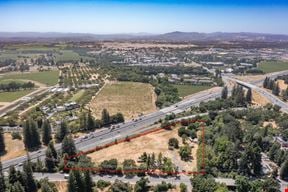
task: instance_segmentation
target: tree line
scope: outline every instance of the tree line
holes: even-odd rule
[[[1,83],[0,86],[0,91],[8,92],[12,91],[16,91],[22,89],[31,89],[35,87],[35,84],[29,81],[30,82],[24,83],[20,83],[13,81],[12,82],[6,83]]]

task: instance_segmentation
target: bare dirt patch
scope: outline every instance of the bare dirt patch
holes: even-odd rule
[[[268,104],[269,103],[271,102],[266,98],[261,95],[257,92],[252,90],[252,100],[253,104],[261,106],[264,106]]]
[[[271,126],[273,127],[271,128],[278,128],[278,127],[275,121],[267,121],[263,122],[263,125],[261,126],[265,127],[270,125]]]
[[[287,83],[286,85],[284,80],[277,80],[277,84],[278,83],[280,89],[282,90],[286,90],[288,86]]]
[[[5,155],[1,156],[1,159],[2,161],[7,160],[21,156],[25,155],[26,153],[24,145],[23,140],[17,140],[19,139],[12,140],[12,137],[10,133],[4,133],[4,137],[6,148],[7,153]]]
[[[189,143],[192,147],[192,161],[188,161],[186,162],[181,160],[178,150],[174,149],[175,150],[168,150],[168,142],[170,138],[174,137],[178,139],[180,147],[182,144],[182,139],[178,135],[178,129],[174,128],[173,130],[160,130],[154,133],[149,134],[132,140],[128,142],[121,143],[92,153],[87,155],[97,164],[105,160],[116,158],[119,162],[123,162],[126,159],[132,159],[137,162],[138,158],[145,152],[149,154],[153,153],[157,156],[160,153],[162,153],[164,157],[170,158],[174,164],[178,166],[180,169],[184,169],[186,171],[196,171],[196,153],[199,145],[195,144]]]
[[[115,113],[120,112],[124,115],[125,119],[129,119],[137,117],[139,114],[143,113],[143,114],[152,112],[156,110],[155,102],[156,98],[153,87],[149,84],[142,83],[126,82],[111,82],[106,84],[100,92],[94,97],[90,103],[90,108],[95,116],[98,118],[101,117],[101,113],[104,108],[108,110],[110,114],[117,114]]]

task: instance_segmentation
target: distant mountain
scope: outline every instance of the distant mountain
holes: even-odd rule
[[[253,33],[242,32],[236,33],[219,32],[211,33],[185,32],[176,31],[171,33],[159,34],[140,33],[122,34],[103,34],[81,33],[65,33],[49,32],[45,33],[31,32],[17,32],[13,33],[7,32],[0,32],[0,41],[63,41],[87,41],[110,40],[133,40],[168,41],[183,41],[187,42],[194,41],[261,41],[276,42],[283,41],[288,42],[288,35]]]

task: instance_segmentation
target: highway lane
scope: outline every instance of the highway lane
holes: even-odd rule
[[[104,129],[101,131],[91,133],[86,135],[85,138],[79,138],[75,139],[75,144],[78,150],[88,150],[93,149],[97,146],[99,146],[115,141],[115,139],[119,139],[124,138],[132,134],[140,133],[147,130],[146,128],[151,125],[163,118],[168,114],[173,113],[178,114],[193,106],[199,105],[199,103],[205,101],[212,100],[221,96],[221,88],[217,89],[214,88],[213,91],[209,90],[198,93],[190,97],[171,106],[138,118],[137,120],[127,122],[116,125],[117,128],[113,129],[114,130]],[[27,155],[1,162],[4,170],[8,168],[13,165],[20,165],[17,167],[21,167],[23,163],[27,160]],[[45,148],[43,148],[34,152],[30,152],[29,156],[31,160],[36,160],[38,157],[40,160],[44,160],[45,154]],[[56,144],[55,147],[57,150],[61,150],[61,144]]]

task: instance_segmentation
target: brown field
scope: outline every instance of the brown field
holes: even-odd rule
[[[286,85],[284,80],[277,80],[277,84],[278,83],[281,90],[286,90],[288,86],[287,83]]]
[[[25,155],[26,153],[24,145],[23,140],[16,140],[18,139],[12,140],[12,137],[10,133],[4,133],[4,136],[6,148],[7,153],[5,155],[1,156],[1,159],[2,161],[7,160],[21,156]]]
[[[168,140],[173,137],[177,138],[181,147],[182,143],[182,139],[178,135],[178,129],[174,128],[173,130],[160,130],[154,133],[149,134],[132,140],[128,142],[124,142],[92,153],[87,155],[97,164],[101,162],[107,160],[114,158],[118,159],[119,162],[123,162],[126,159],[132,159],[137,162],[138,158],[145,152],[150,154],[154,152],[156,156],[161,152],[165,158],[166,157],[171,158],[173,163],[179,167],[179,169],[189,171],[196,171],[196,153],[198,148],[198,144],[193,144],[188,141],[192,146],[192,154],[193,160],[191,161],[185,162],[181,160],[179,155],[178,150],[168,150]]]
[[[94,97],[90,103],[90,108],[95,116],[98,118],[101,117],[101,111],[105,108],[109,111],[110,115],[117,114],[115,113],[120,112],[124,115],[125,119],[129,119],[137,117],[139,114],[143,113],[143,114],[152,112],[156,110],[155,102],[156,98],[153,87],[149,84],[129,82],[111,82],[106,84],[104,88]]]
[[[271,102],[266,98],[261,95],[257,92],[256,91],[252,91],[252,100],[253,104],[263,106],[267,105],[267,104]]]

